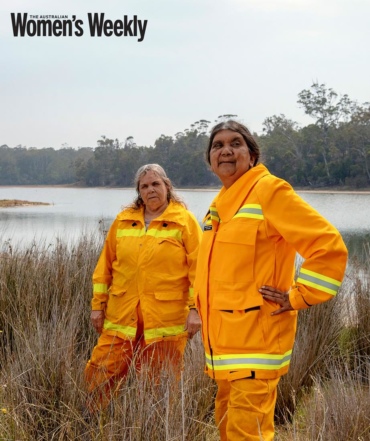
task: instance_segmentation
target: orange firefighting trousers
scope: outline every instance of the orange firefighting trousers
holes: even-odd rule
[[[248,378],[233,381],[223,380],[216,380],[218,386],[218,390],[215,403],[215,415],[216,423],[219,429],[221,441],[272,441],[274,437],[274,412],[277,395],[277,386],[280,379],[267,380],[253,379]]]
[[[175,375],[179,375],[182,369],[183,357],[188,335],[183,335],[152,343],[147,345],[143,338],[143,322],[140,307],[138,307],[139,320],[137,333],[134,341],[121,339],[120,337],[108,335],[103,332],[92,352],[91,357],[85,368],[84,374],[88,395],[87,407],[92,412],[104,408],[108,405],[114,391],[127,374],[132,363],[136,370],[148,372],[151,380],[155,383],[159,380],[160,373],[166,370],[171,370]]]

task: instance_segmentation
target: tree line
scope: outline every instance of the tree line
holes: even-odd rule
[[[316,82],[298,94],[298,103],[306,114],[312,118],[312,124],[302,127],[296,122],[281,114],[266,118],[263,123],[263,130],[260,135],[254,134],[261,146],[261,159],[270,171],[295,186],[312,188],[327,187],[370,188],[370,103],[359,104],[345,95],[340,95],[325,85]],[[174,136],[162,135],[156,140],[153,147],[137,146],[131,135],[123,142],[103,136],[97,142],[97,146],[74,149],[67,147],[60,149],[47,148],[41,149],[19,146],[11,148],[5,145],[0,146],[0,185],[61,185],[102,186],[132,186],[135,172],[142,165],[149,163],[160,163],[177,187],[198,187],[219,185],[218,179],[213,175],[205,161],[204,155],[209,138],[209,131],[213,123],[202,119]],[[236,115],[220,115],[214,123],[231,118],[238,119]]]

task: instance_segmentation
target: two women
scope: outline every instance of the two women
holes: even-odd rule
[[[234,120],[216,125],[211,132],[206,158],[223,186],[211,205],[204,222],[204,232],[198,255],[199,231],[196,220],[174,199],[172,189],[162,169],[140,169],[137,180],[138,198],[134,205],[121,213],[111,227],[94,275],[93,323],[101,335],[85,371],[92,392],[117,377],[125,374],[133,353],[158,346],[158,354],[171,354],[175,364],[179,366],[186,340],[185,328],[190,337],[198,330],[200,324],[195,305],[201,318],[207,373],[217,382],[218,388],[215,405],[215,414],[222,441],[271,441],[274,436],[274,411],[279,378],[288,371],[295,337],[297,311],[334,298],[343,279],[347,258],[347,250],[338,231],[295,193],[288,183],[270,174],[266,167],[259,163],[259,146],[246,127]],[[295,278],[295,257],[297,252],[305,259],[299,273]],[[192,291],[196,259],[195,298]]]

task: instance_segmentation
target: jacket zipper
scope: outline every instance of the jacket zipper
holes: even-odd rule
[[[213,351],[211,345],[210,347],[210,342],[209,340],[210,354],[211,358],[212,370],[213,379],[215,379],[214,361],[213,360]]]

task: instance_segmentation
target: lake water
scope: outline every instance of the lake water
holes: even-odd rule
[[[120,210],[122,206],[131,203],[135,193],[133,189],[81,188],[49,187],[18,187],[0,187],[0,199],[18,199],[30,201],[45,202],[52,204],[48,206],[32,206],[8,208],[0,208],[0,245],[10,240],[12,244],[28,244],[32,242],[41,240],[50,241],[57,238],[72,240],[80,236],[82,232],[98,232],[102,222],[106,229]],[[355,235],[370,236],[370,194],[322,193],[298,192],[301,196],[343,233],[348,236]],[[217,193],[217,190],[180,190],[179,192],[197,218],[201,220],[206,212],[209,205]]]

